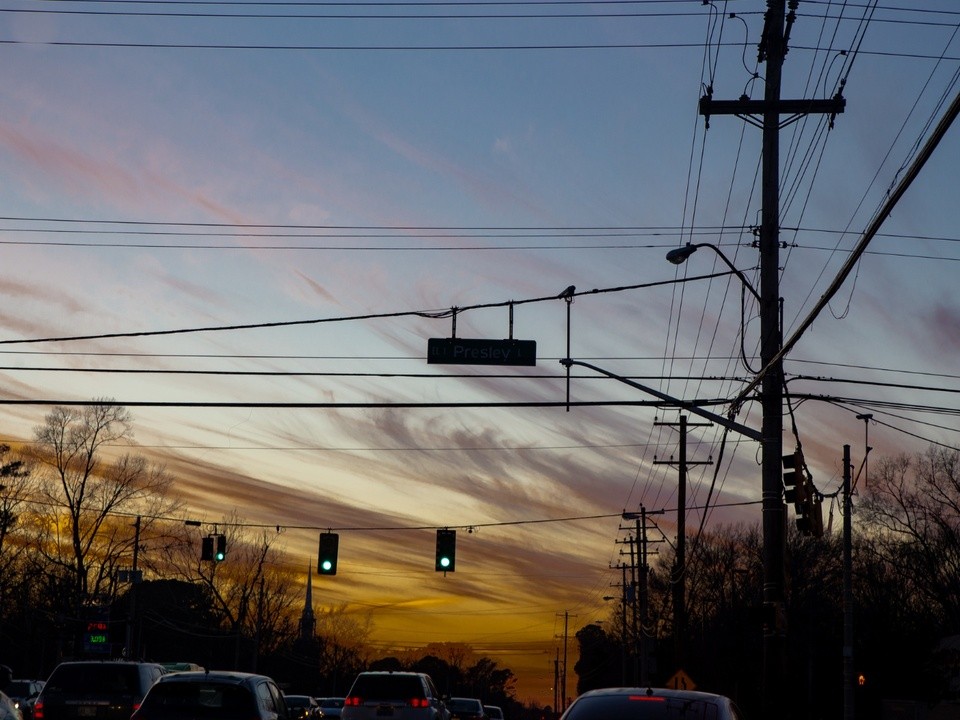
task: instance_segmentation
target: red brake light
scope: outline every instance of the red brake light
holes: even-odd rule
[[[641,701],[664,702],[665,698],[656,696],[636,695],[632,695],[628,696],[628,701]]]
[[[349,706],[358,707],[362,705],[364,700],[359,696],[350,696],[345,699],[344,704],[345,706]]]
[[[425,698],[418,698],[416,697],[411,699],[408,703],[408,707],[419,708],[425,708],[429,706],[429,701]]]
[[[43,703],[42,701],[37,701],[34,706],[33,713],[33,717],[37,720],[43,720],[44,716]]]

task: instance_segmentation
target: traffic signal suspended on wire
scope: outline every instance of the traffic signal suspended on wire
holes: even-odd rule
[[[226,556],[226,540],[225,535],[219,533],[216,537],[216,551],[214,555],[214,561],[218,563],[223,561]]]
[[[202,538],[201,555],[201,561],[213,561],[213,546],[214,548],[213,536],[207,536]]]
[[[435,570],[439,572],[454,572],[456,561],[456,531],[449,529],[437,529]]]
[[[339,542],[339,534],[330,532],[320,534],[318,560],[318,573],[322,575],[336,575],[337,571],[338,548]]]

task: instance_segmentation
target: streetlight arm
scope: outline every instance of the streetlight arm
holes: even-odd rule
[[[680,265],[699,248],[704,247],[710,247],[720,258],[737,276],[741,281],[745,289],[751,293],[758,302],[761,300],[760,295],[748,280],[741,270],[735,267],[731,260],[721,251],[719,247],[711,243],[699,243],[695,244],[687,243],[685,246],[671,250],[666,254],[666,259],[673,264]]]

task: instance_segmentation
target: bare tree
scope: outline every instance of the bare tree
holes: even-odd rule
[[[46,503],[46,523],[42,526],[39,547],[46,559],[72,575],[77,604],[115,589],[115,569],[122,560],[131,554],[137,534],[133,531],[133,518],[150,508],[151,514],[140,529],[147,532],[152,519],[173,511],[178,505],[168,497],[172,479],[161,466],[152,465],[143,456],[116,452],[111,445],[132,439],[131,416],[125,408],[104,399],[83,408],[55,407],[35,430],[36,444],[31,451]]]
[[[903,455],[882,459],[874,468],[862,507],[865,517],[870,523],[876,541],[872,546],[896,571],[902,581],[911,584],[915,601],[928,608],[934,608],[955,628],[960,622],[960,452],[946,448],[933,447],[914,456]]]
[[[220,562],[201,561],[198,543],[179,547],[180,557],[176,564],[183,579],[204,584],[210,591],[223,625],[235,638],[234,667],[252,667],[254,661],[241,656],[243,639],[252,641],[255,655],[272,651],[289,641],[295,634],[297,607],[302,589],[295,581],[296,573],[281,563],[281,556],[275,545],[276,536],[264,529],[257,536],[248,531],[235,512],[217,526],[218,534],[224,534],[227,551],[225,559]]]
[[[344,603],[321,610],[317,617],[316,633],[319,641],[320,674],[331,679],[336,687],[341,680],[350,676],[367,663],[368,642],[373,626],[371,613],[367,611],[357,613],[349,611],[347,605]]]
[[[30,487],[32,480],[29,466],[19,457],[7,457],[11,450],[7,444],[0,444],[0,602],[6,602],[8,589],[14,584],[18,571],[22,571],[21,559],[24,557],[28,543],[15,539],[17,535],[25,535],[25,530],[21,518],[31,491]]]

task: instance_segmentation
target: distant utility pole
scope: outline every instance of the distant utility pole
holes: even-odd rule
[[[781,95],[782,66],[787,50],[787,40],[796,17],[797,0],[790,0],[790,14],[786,14],[786,0],[767,0],[764,29],[759,47],[759,60],[766,63],[764,100],[713,101],[711,86],[700,102],[700,113],[708,119],[713,115],[736,115],[762,129],[762,206],[759,238],[760,264],[760,320],[762,436],[762,522],[764,583],[763,588],[764,622],[763,633],[762,716],[782,716],[781,698],[786,695],[786,645],[785,578],[786,516],[781,475],[783,412],[782,332],[780,327],[779,264],[779,130],[794,120],[809,113],[828,113],[832,116],[844,111],[845,101],[839,94],[831,99],[782,100]],[[780,120],[783,114],[789,115],[785,121]]]
[[[684,660],[684,641],[686,630],[686,608],[685,599],[686,565],[685,557],[686,537],[685,529],[687,469],[689,465],[712,464],[712,461],[688,462],[686,445],[688,428],[692,426],[697,427],[710,427],[711,423],[688,423],[687,415],[681,415],[678,423],[655,422],[655,426],[680,427],[679,462],[674,462],[673,458],[667,461],[654,460],[654,464],[678,465],[679,474],[677,513],[677,530],[676,553],[672,579],[671,578],[674,615],[674,642],[675,656],[674,660],[677,670],[682,669]]]
[[[843,449],[843,640],[843,674],[844,678],[843,703],[843,720],[854,720],[855,713],[854,688],[854,646],[853,613],[852,560],[852,500],[850,446],[844,444]]]
[[[623,513],[622,518],[626,520],[634,520],[636,524],[637,550],[637,561],[634,565],[633,543],[634,539],[630,538],[631,573],[633,580],[631,584],[632,593],[634,664],[633,684],[641,686],[650,685],[650,657],[648,617],[649,613],[649,592],[648,588],[649,566],[647,559],[649,555],[647,529],[647,516],[663,514],[664,510],[648,511],[642,505],[639,513]],[[624,582],[624,605],[627,599],[626,582]]]
[[[554,709],[557,715],[561,714],[566,708],[567,692],[566,681],[567,683],[567,666],[568,650],[567,646],[568,638],[569,611],[564,611],[563,648],[562,667],[558,658],[557,664],[559,668],[555,673],[558,677],[559,682],[554,683],[555,690],[554,699],[555,697]],[[556,700],[559,692],[559,702]]]
[[[140,580],[138,566],[138,558],[140,542],[141,516],[137,516],[134,525],[134,542],[132,564],[132,568],[129,574],[131,584],[128,594],[128,615],[126,629],[125,656],[129,659],[135,659],[138,655],[139,626],[137,622],[137,597]]]
[[[567,689],[567,661],[568,657],[567,650],[568,625],[569,617],[569,612],[565,610],[564,615],[563,655],[563,670],[561,688],[562,695],[561,698],[561,712],[566,709]]]

